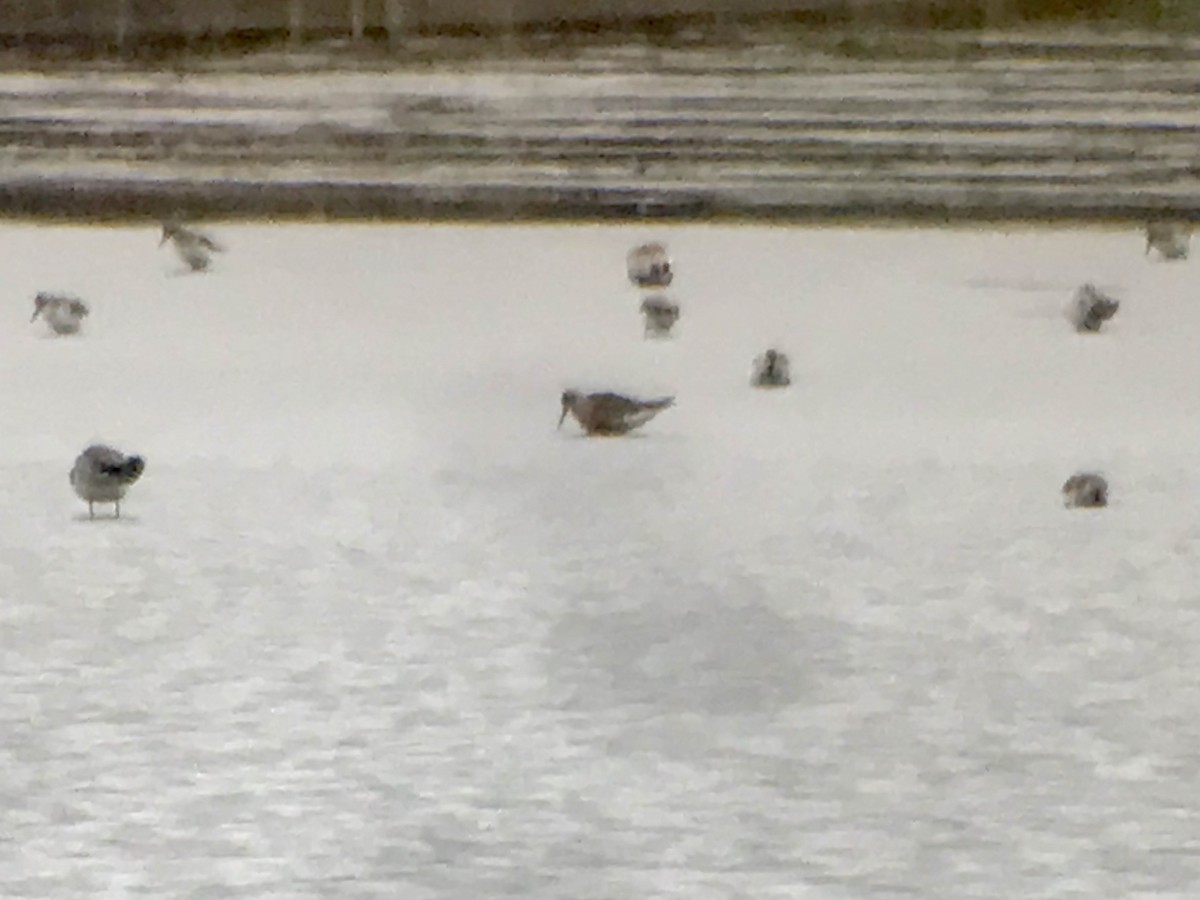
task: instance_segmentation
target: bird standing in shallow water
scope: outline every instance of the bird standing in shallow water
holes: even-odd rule
[[[562,412],[558,425],[561,426],[568,413],[572,414],[588,436],[615,436],[625,434],[641,426],[674,403],[674,398],[668,397],[649,400],[639,400],[608,392],[584,394],[574,390],[567,390],[562,395]]]
[[[69,476],[70,483],[79,497],[88,503],[89,517],[94,519],[94,503],[113,503],[115,507],[115,518],[120,518],[120,501],[124,496],[129,486],[138,480],[144,470],[145,462],[140,456],[128,456],[106,445],[92,445],[83,451],[76,460]]]
[[[221,252],[225,249],[209,236],[173,221],[163,222],[160,247],[170,240],[176,252],[193,272],[207,271],[211,262],[211,253]]]
[[[34,312],[30,320],[31,323],[41,317],[56,335],[70,335],[78,333],[82,326],[82,321],[89,313],[88,307],[80,299],[70,296],[39,292],[34,299]]]
[[[1082,472],[1072,476],[1064,483],[1062,490],[1065,505],[1069,508],[1097,508],[1106,506],[1108,498],[1108,483],[1102,476],[1093,472]]]
[[[790,385],[790,363],[788,357],[783,353],[774,349],[769,349],[754,362],[751,380],[752,385],[758,387],[784,387]]]
[[[1146,255],[1154,248],[1162,259],[1171,261],[1188,259],[1191,236],[1191,224],[1186,222],[1175,222],[1155,221],[1146,224]]]
[[[656,242],[639,245],[631,250],[627,257],[627,265],[628,277],[634,285],[644,288],[664,288],[669,286],[673,279],[672,263],[664,245]]]
[[[643,300],[640,310],[644,318],[644,336],[649,337],[667,337],[680,317],[680,307],[665,295],[653,295]]]
[[[1074,295],[1067,310],[1068,318],[1077,331],[1083,333],[1087,332],[1094,333],[1100,331],[1103,323],[1114,316],[1119,308],[1121,302],[1108,296],[1091,284],[1084,284]]]

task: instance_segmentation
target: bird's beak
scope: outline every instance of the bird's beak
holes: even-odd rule
[[[559,419],[557,427],[560,428],[564,421],[569,410],[568,405],[564,403],[562,407],[562,412]]]
[[[29,321],[32,323],[37,319],[40,314],[41,310],[36,308]]]

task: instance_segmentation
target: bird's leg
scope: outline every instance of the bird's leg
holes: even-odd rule
[[[94,505],[92,501],[88,501],[89,511],[89,519],[94,521]]]
[[[120,519],[120,504],[119,500],[114,502],[115,510],[115,518]]]

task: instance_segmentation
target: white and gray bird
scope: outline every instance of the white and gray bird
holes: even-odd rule
[[[1188,259],[1192,229],[1190,223],[1169,221],[1151,221],[1145,226],[1146,244],[1145,253],[1149,254],[1153,248],[1163,260],[1174,261]]]
[[[645,298],[640,307],[640,311],[644,318],[644,337],[661,338],[668,337],[672,329],[680,317],[680,306],[665,295],[657,294]]]
[[[141,456],[128,456],[113,448],[103,445],[92,445],[83,451],[76,460],[69,476],[70,483],[78,496],[88,504],[89,518],[95,518],[94,503],[112,503],[115,507],[114,518],[120,518],[120,502],[129,487],[141,477],[146,464]]]
[[[1094,472],[1081,472],[1073,475],[1063,484],[1062,491],[1065,505],[1069,508],[1095,508],[1106,507],[1108,500],[1108,483],[1102,475]]]
[[[585,394],[575,390],[563,391],[561,399],[562,411],[558,425],[561,426],[568,413],[572,414],[588,436],[614,436],[623,435],[643,425],[661,412],[674,404],[674,398],[666,397],[649,400],[640,400],[609,392]]]
[[[73,335],[78,333],[82,326],[82,321],[89,313],[88,306],[76,297],[45,292],[39,292],[34,299],[34,311],[30,321],[31,323],[41,318],[56,335]]]
[[[640,245],[632,249],[627,256],[627,269],[629,278],[636,286],[644,288],[664,288],[669,286],[673,279],[672,263],[665,247],[662,243],[652,242]]]
[[[170,241],[179,257],[194,272],[202,272],[207,270],[211,263],[211,253],[224,251],[224,247],[207,235],[169,219],[162,226],[162,236],[159,247]]]
[[[784,387],[790,385],[790,361],[785,353],[772,348],[768,350],[755,360],[752,370],[751,381],[752,386],[767,388]]]
[[[1078,332],[1085,333],[1098,332],[1105,321],[1112,318],[1118,311],[1121,302],[1102,292],[1092,284],[1085,284],[1074,294],[1066,310],[1068,319]]]

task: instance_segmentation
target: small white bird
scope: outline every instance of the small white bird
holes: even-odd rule
[[[669,286],[673,279],[672,264],[664,245],[656,241],[637,246],[630,251],[627,257],[627,268],[629,278],[636,286],[646,288],[664,288]]]
[[[29,322],[35,322],[40,316],[56,335],[72,335],[78,333],[82,326],[82,321],[89,313],[88,307],[80,299],[67,295],[59,295],[46,292],[39,292],[34,299],[34,312]]]
[[[640,310],[644,318],[644,336],[658,338],[667,337],[680,317],[680,309],[677,303],[671,300],[667,296],[659,294],[650,296],[643,300]]]
[[[774,349],[769,349],[755,360],[752,371],[751,382],[752,386],[765,388],[784,387],[790,385],[790,363],[787,355]]]
[[[1145,228],[1146,240],[1145,254],[1155,249],[1161,258],[1168,261],[1185,260],[1189,256],[1191,233],[1191,224],[1186,222],[1155,221],[1147,223]]]
[[[204,272],[210,267],[212,252],[223,252],[225,248],[207,235],[203,233],[187,227],[173,220],[163,222],[160,247],[170,240],[177,254],[189,267],[194,272]]]
[[[90,518],[95,519],[94,503],[111,503],[115,505],[115,518],[120,518],[120,502],[129,487],[139,479],[145,468],[144,459],[138,456],[128,456],[110,447],[103,445],[91,445],[78,456],[70,473],[69,480],[77,495],[88,504]]]
[[[1067,308],[1067,318],[1079,333],[1098,332],[1105,321],[1112,318],[1119,309],[1120,302],[1110,297],[1091,284],[1084,284],[1073,296]]]
[[[1098,473],[1090,472],[1081,472],[1072,476],[1064,483],[1062,490],[1065,505],[1069,508],[1097,508],[1106,506],[1108,501],[1108,484],[1105,478]]]

